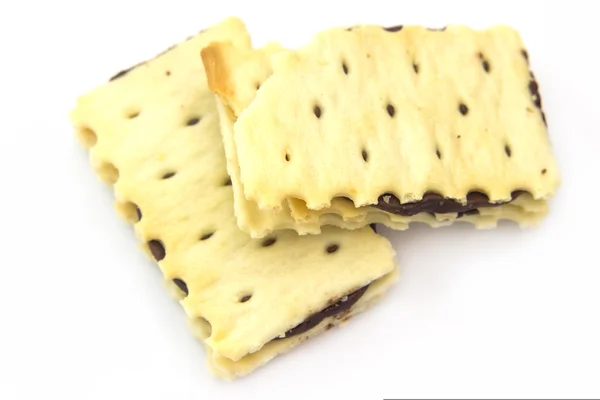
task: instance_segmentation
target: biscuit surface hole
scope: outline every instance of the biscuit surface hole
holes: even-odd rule
[[[384,27],[385,32],[386,31],[389,32],[397,32],[403,29],[403,25],[396,25],[398,26]]]
[[[542,105],[541,96],[540,96],[538,83],[533,79],[528,83],[528,88],[531,94],[531,97],[533,101],[535,106],[539,109],[541,109]]]
[[[344,73],[344,74],[348,75],[349,71],[347,64],[344,62],[342,62],[342,69]]]
[[[482,67],[486,73],[489,73],[490,71],[490,66],[489,61],[485,59],[484,55],[480,52],[479,54],[478,52],[478,56],[481,61]]]
[[[168,69],[166,72],[165,70],[165,75],[168,76],[172,75],[171,74],[171,73]]]
[[[241,303],[244,303],[248,301],[252,298],[252,294],[247,294],[243,296],[239,299],[240,304]]]
[[[166,251],[164,246],[162,242],[160,240],[154,239],[149,241],[148,242],[148,247],[155,260],[158,262],[164,259],[166,255]]]
[[[459,112],[464,116],[468,115],[469,109],[464,103],[460,103],[459,106]]]
[[[291,158],[288,152],[287,154],[286,152],[285,157],[285,161],[289,162]]]
[[[232,186],[232,182],[230,177],[228,177],[225,181],[223,186]]]
[[[318,118],[320,118],[322,114],[322,111],[320,107],[321,106],[315,105],[313,109],[314,115]]]
[[[215,232],[209,232],[204,234],[200,237],[200,241],[204,241],[209,239],[213,236]]]
[[[262,247],[269,247],[275,244],[277,240],[275,237],[268,237],[263,240],[261,244]]]
[[[389,104],[386,107],[387,112],[389,115],[389,116],[393,118],[395,114],[395,109],[393,105]]]
[[[490,71],[490,69],[489,62],[485,60],[482,62],[482,66],[485,72],[489,73]]]
[[[138,117],[140,113],[139,111],[132,111],[134,112],[130,112],[127,116],[128,119],[133,119]]]
[[[168,172],[164,174],[161,179],[165,180],[168,179],[169,179],[175,176],[176,174],[176,172]]]
[[[326,247],[326,251],[329,255],[330,254],[337,252],[339,249],[339,245],[337,244],[331,244]]]
[[[175,278],[174,277],[173,282],[185,295],[186,297],[189,293],[188,288],[186,282],[179,278]]]
[[[413,69],[416,74],[420,73],[419,72],[419,65],[415,63],[413,63]]]
[[[365,162],[368,162],[368,154],[366,150],[364,148],[362,151],[362,157]]]
[[[507,156],[510,157],[511,157],[512,153],[511,149],[509,145],[505,145],[504,150]]]
[[[199,123],[201,118],[199,117],[192,117],[188,119],[186,123],[187,126],[193,126]]]
[[[541,170],[541,174],[544,175],[547,173],[547,168],[546,170],[545,168]]]
[[[442,156],[441,158],[441,153],[439,149],[436,149],[436,154],[437,158],[441,160]]]

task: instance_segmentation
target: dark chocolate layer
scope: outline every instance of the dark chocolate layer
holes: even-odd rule
[[[310,316],[297,326],[287,331],[284,337],[278,337],[272,340],[277,340],[292,337],[306,332],[315,327],[326,318],[331,317],[348,310],[364,295],[370,285],[366,285],[341,299],[321,311]]]
[[[470,213],[474,213],[474,210],[487,207],[495,207],[509,203],[513,201],[522,194],[526,192],[522,191],[514,191],[511,195],[511,200],[503,202],[491,203],[485,194],[478,192],[472,192],[468,194],[466,204],[462,204],[452,199],[447,198],[435,193],[426,193],[420,201],[401,204],[398,198],[392,194],[385,194],[380,196],[377,203],[374,207],[393,214],[404,216],[412,216],[421,213],[434,213],[438,214],[449,213],[457,213],[461,214]]]

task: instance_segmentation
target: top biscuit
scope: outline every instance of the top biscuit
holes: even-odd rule
[[[528,191],[535,200],[550,198],[561,181],[549,138],[537,83],[530,69],[528,56],[519,34],[507,26],[496,26],[482,31],[462,26],[450,26],[440,32],[417,26],[389,29],[376,26],[362,26],[349,29],[335,28],[318,33],[309,44],[297,50],[277,52],[272,58],[272,74],[263,82],[254,99],[240,115],[233,129],[244,195],[261,209],[280,209],[287,198],[302,199],[312,211],[327,208],[335,197],[348,197],[357,207],[376,204],[383,194],[392,194],[403,203],[419,201],[428,192],[465,203],[469,192],[482,192],[493,202],[509,201],[515,191]]]

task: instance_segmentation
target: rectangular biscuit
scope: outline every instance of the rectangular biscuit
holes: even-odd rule
[[[523,44],[517,32],[501,25],[480,32],[461,26],[449,26],[442,33],[413,25],[392,33],[379,27],[367,26],[349,30],[333,29],[317,34],[310,44],[296,51],[281,52],[271,58],[273,71],[255,98],[239,117],[233,129],[245,196],[263,209],[279,209],[286,198],[302,198],[308,209],[319,210],[329,206],[333,197],[349,197],[357,207],[378,204],[384,194],[393,194],[401,204],[419,201],[432,192],[444,198],[464,203],[471,191],[483,192],[492,203],[510,201],[515,191],[528,191],[535,200],[549,198],[559,184],[559,176],[549,140],[537,84],[530,70]]]
[[[108,83],[94,89],[79,98],[71,116],[78,138],[90,151],[91,164],[104,182],[113,185],[117,212],[132,224],[145,252],[156,261],[170,287],[180,301],[194,332],[206,346],[208,366],[217,377],[229,379],[246,374],[318,333],[340,324],[377,301],[397,278],[393,249],[388,241],[369,228],[352,231],[331,228],[324,230],[322,235],[299,237],[294,231],[280,232],[262,240],[252,239],[238,229],[233,211],[232,189],[229,181],[214,96],[208,88],[200,55],[201,49],[213,41],[229,41],[241,46],[250,46],[250,39],[243,22],[231,17],[150,60],[119,74]]]
[[[317,134],[314,126],[305,128],[306,124],[314,124],[315,115],[299,115],[304,106],[295,103],[304,95],[312,79],[321,79],[320,68],[330,74],[321,82],[325,88],[332,86],[337,93],[332,96],[347,107],[348,97],[360,93],[366,78],[351,76],[360,73],[359,67],[355,67],[352,75],[349,65],[350,56],[338,57],[334,67],[327,57],[336,58],[318,47],[322,41],[334,48],[349,35],[361,43],[369,38],[374,42],[391,33],[378,27],[362,26],[349,31],[338,28],[319,34],[312,45],[295,52],[283,49],[274,43],[260,50],[228,43],[213,43],[202,51],[210,88],[216,93],[221,110],[221,126],[235,198],[235,209],[240,229],[255,237],[262,237],[279,229],[294,229],[301,234],[319,234],[321,226],[333,225],[347,229],[356,229],[372,223],[381,223],[393,229],[406,229],[411,222],[422,222],[435,227],[447,225],[458,220],[472,223],[481,228],[495,227],[499,219],[512,219],[522,226],[536,225],[548,212],[545,197],[535,198],[529,193],[512,191],[519,195],[510,204],[484,208],[483,197],[473,193],[466,207],[464,198],[447,201],[448,196],[424,192],[427,203],[418,208],[413,204],[402,204],[387,191],[376,199],[374,204],[356,207],[349,193],[336,192],[327,205],[317,210],[309,208],[298,192],[281,192],[280,204],[261,208],[252,196],[247,196],[247,187],[242,181],[242,174],[249,173],[240,167],[238,152],[249,152],[247,168],[253,173],[263,174],[258,193],[274,193],[289,184],[288,178],[301,190],[311,193],[313,179],[332,183],[341,180],[353,190],[353,181],[359,180],[371,189],[378,180],[390,180],[390,176],[411,176],[410,170],[421,176],[411,157],[403,163],[393,160],[372,160],[375,153],[361,150],[359,166],[355,166],[346,142],[340,146],[347,149],[345,164],[341,160],[338,142],[362,140],[375,142],[371,147],[379,147],[384,157],[390,144],[382,145],[383,136],[389,142],[398,139],[406,143],[405,135],[390,129],[379,134],[373,129],[361,131],[346,130],[346,121],[358,118],[366,121],[353,121],[359,126],[370,125],[384,127],[372,111],[342,118],[333,114]],[[271,84],[277,75],[273,73],[273,64],[278,60],[310,55],[313,47],[322,52],[312,64],[297,73],[283,70],[290,79],[282,78]],[[437,45],[433,33],[419,26],[402,29],[408,34],[397,47],[415,52],[414,47],[423,44],[415,38],[430,46]],[[458,153],[445,165],[450,174],[461,174],[466,168]],[[286,150],[282,152],[283,142],[296,140],[294,153],[299,152],[305,159],[295,164]],[[353,80],[354,92],[347,93],[332,69],[341,67],[341,76]],[[359,169],[355,178],[341,170],[346,164]],[[455,36],[476,35],[480,33],[459,27]],[[385,168],[393,169],[406,166],[407,171],[386,176]],[[411,68],[411,74],[424,75],[430,72],[426,68]],[[256,132],[244,125],[244,120],[256,121]],[[398,76],[416,87],[415,78]],[[504,28],[496,28],[501,39],[507,36]],[[316,97],[325,95],[327,91],[314,88]],[[427,119],[420,118],[413,131],[424,130],[419,124]],[[446,201],[446,206],[436,210],[434,205]],[[332,154],[335,163],[327,163],[328,154]],[[555,162],[550,153],[548,166]],[[338,135],[343,131],[355,136]],[[313,163],[314,154],[322,155]],[[437,129],[446,129],[440,121]],[[336,124],[341,124],[342,130],[336,131]],[[366,76],[372,76],[372,65]],[[425,103],[420,100],[419,107],[423,109]],[[548,182],[559,177],[548,176]],[[387,54],[380,44],[380,53]],[[304,87],[296,90],[294,84]],[[340,57],[345,59],[339,64]]]

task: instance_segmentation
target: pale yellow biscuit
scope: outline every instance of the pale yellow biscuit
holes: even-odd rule
[[[547,213],[547,205],[545,199],[533,199],[530,194],[524,194],[508,205],[485,209],[484,215],[463,215],[456,213],[433,214],[424,212],[409,216],[392,214],[371,206],[357,207],[350,200],[340,197],[334,197],[329,206],[320,210],[310,210],[304,201],[293,197],[287,197],[281,204],[280,209],[260,209],[255,202],[246,198],[240,176],[240,169],[237,152],[239,145],[235,142],[233,129],[237,119],[263,90],[263,82],[272,80],[272,58],[287,51],[275,43],[259,49],[253,49],[249,46],[224,42],[212,44],[203,50],[202,55],[211,89],[216,93],[221,117],[221,126],[228,163],[228,170],[233,182],[235,212],[240,229],[255,237],[259,238],[281,229],[293,229],[302,234],[318,234],[321,226],[332,225],[348,229],[356,229],[372,223],[380,223],[394,229],[402,230],[408,228],[410,223],[421,222],[434,227],[445,226],[457,220],[472,223],[480,228],[493,228],[500,219],[509,219],[517,222],[523,227],[537,224]],[[258,154],[265,154],[267,158],[274,142],[270,139],[257,146],[265,146]],[[278,118],[273,111],[264,121]],[[342,63],[342,73],[345,69],[350,73],[348,63]],[[308,169],[300,171],[305,175],[310,175],[312,171]],[[297,108],[291,107],[288,111],[292,114]],[[277,130],[274,135],[285,132]],[[323,146],[320,142],[314,146]],[[361,30],[369,27],[355,28]]]
[[[412,25],[393,33],[373,25],[353,29],[331,29],[317,34],[310,44],[296,51],[280,52],[271,58],[273,72],[263,84],[256,97],[240,115],[233,129],[245,198],[257,203],[260,209],[279,209],[287,197],[304,200],[308,209],[319,210],[329,207],[333,198],[347,196],[357,207],[377,204],[382,194],[392,193],[403,203],[418,201],[429,191],[464,203],[470,191],[484,192],[492,202],[508,201],[516,190],[528,191],[535,200],[550,198],[559,184],[559,176],[545,124],[537,84],[531,75],[523,44],[517,32],[503,25],[480,31],[461,26],[450,26],[443,33]]]
[[[384,293],[397,277],[393,249],[387,240],[368,228],[352,231],[331,228],[324,230],[322,235],[300,237],[293,231],[280,232],[264,240],[254,240],[238,229],[233,211],[233,198],[227,170],[214,96],[208,88],[200,55],[201,49],[213,41],[230,41],[241,46],[250,46],[250,39],[243,23],[239,19],[230,18],[214,26],[80,97],[71,117],[79,139],[90,151],[91,162],[101,179],[114,186],[117,211],[132,224],[145,252],[157,261],[170,289],[177,294],[186,313],[208,350],[208,362],[213,372],[223,378],[233,378],[247,373],[331,325],[335,325],[364,309]],[[306,332],[285,338],[286,332],[298,332],[299,327],[312,327],[305,320],[326,308],[328,316]]]

